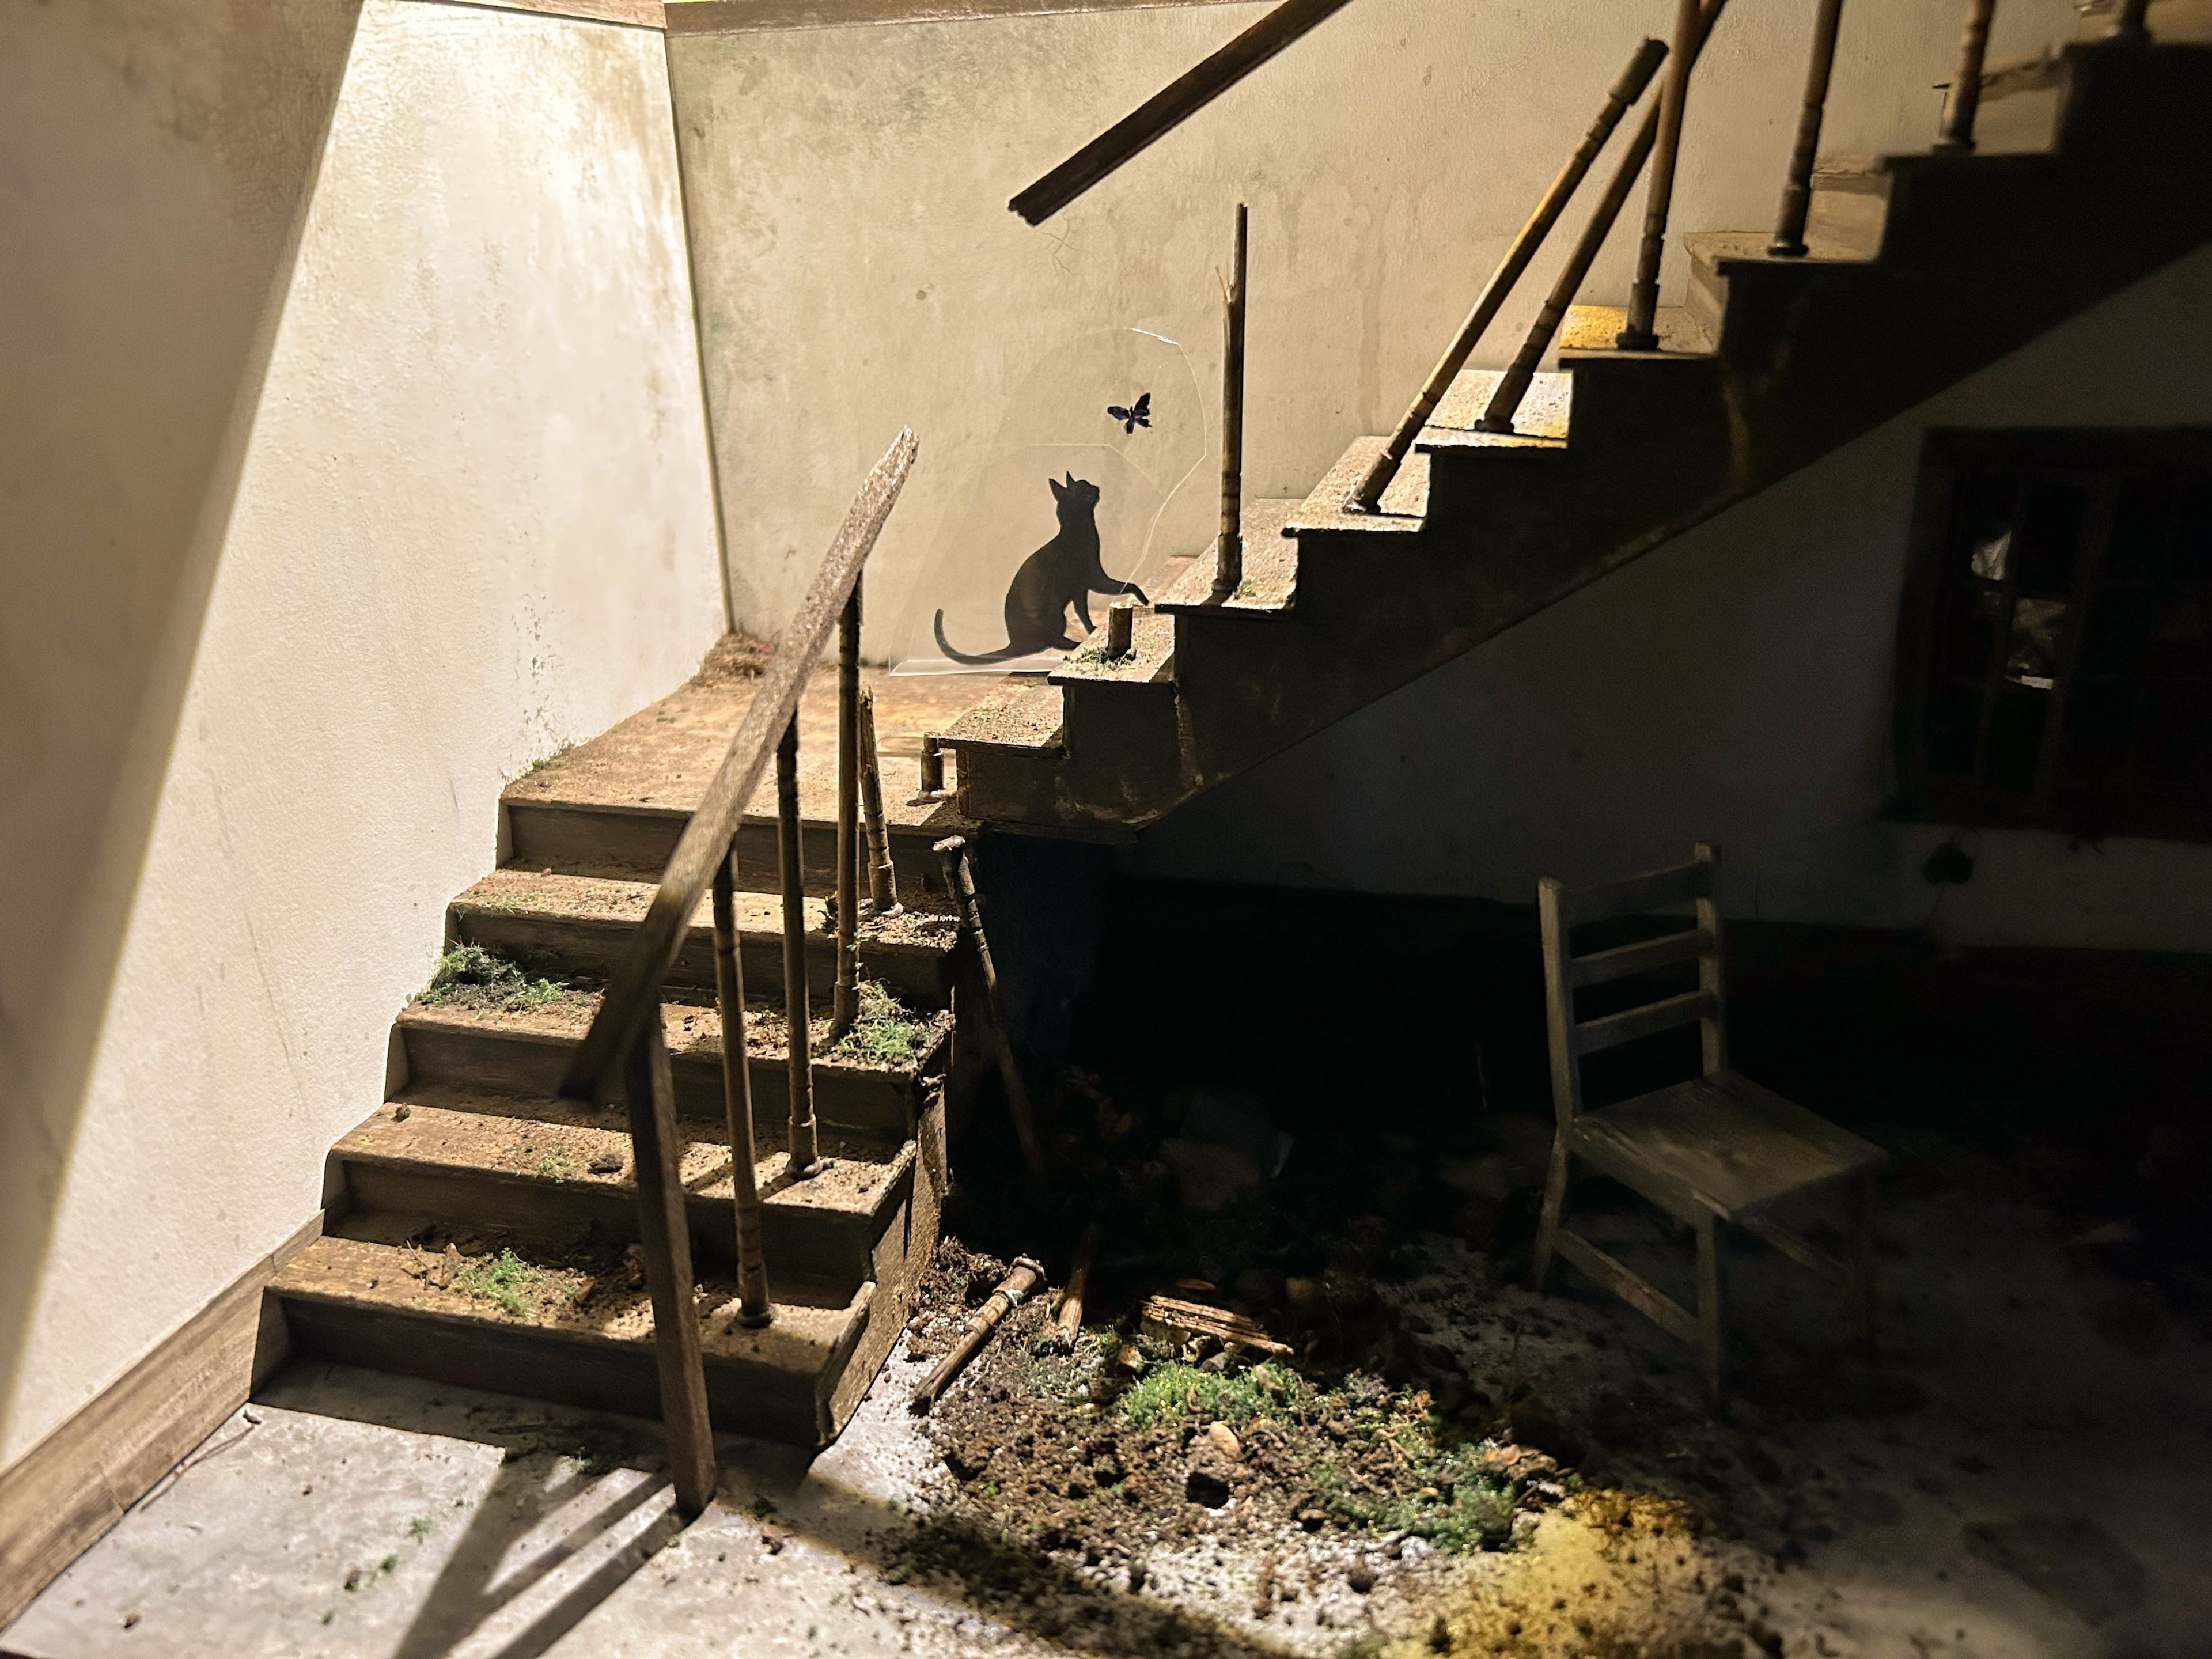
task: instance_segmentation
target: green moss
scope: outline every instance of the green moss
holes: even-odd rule
[[[1267,1362],[1231,1374],[1221,1374],[1177,1363],[1156,1365],[1121,1395],[1117,1404],[1123,1415],[1139,1426],[1148,1426],[1167,1418],[1188,1413],[1194,1394],[1201,1416],[1237,1425],[1266,1412],[1277,1413],[1312,1396],[1312,1387],[1289,1369]]]
[[[513,1317],[523,1320],[532,1316],[534,1310],[524,1292],[536,1291],[542,1295],[547,1287],[547,1275],[539,1268],[516,1255],[511,1249],[503,1249],[497,1256],[477,1259],[454,1276],[452,1285],[471,1296],[494,1304]]]
[[[559,981],[531,976],[521,966],[474,945],[460,945],[442,956],[428,987],[416,1000],[424,1006],[449,1006],[504,1011],[540,1006],[559,999],[569,988]]]
[[[854,1026],[830,1052],[874,1064],[896,1065],[918,1057],[927,1025],[911,1016],[879,981],[864,981],[858,985],[860,1009]]]

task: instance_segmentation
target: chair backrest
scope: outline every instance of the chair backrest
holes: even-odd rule
[[[1703,1070],[1709,1076],[1727,1066],[1720,921],[1720,861],[1717,848],[1699,842],[1691,863],[1572,891],[1552,878],[1539,880],[1550,1055],[1555,1109],[1563,1125],[1582,1110],[1581,1060],[1591,1053],[1695,1022],[1702,1025]],[[1692,962],[1698,965],[1698,988],[1587,1020],[1577,1019],[1575,996],[1579,988]],[[1669,909],[1687,903],[1692,910],[1682,930],[1579,956],[1571,953],[1571,931],[1584,924]]]

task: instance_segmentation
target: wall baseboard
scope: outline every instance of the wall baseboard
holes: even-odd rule
[[[260,1259],[113,1382],[0,1473],[0,1627],[5,1627],[51,1582],[169,1474],[211,1431],[248,1399],[254,1386],[283,1363],[289,1353],[282,1314],[264,1314],[263,1291],[275,1272],[322,1231],[319,1211],[273,1252]]]

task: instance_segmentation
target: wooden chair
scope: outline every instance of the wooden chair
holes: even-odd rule
[[[1558,1125],[1534,1262],[1534,1285],[1542,1291],[1555,1253],[1589,1273],[1659,1325],[1699,1348],[1707,1393],[1716,1407],[1725,1400],[1722,1226],[1739,1225],[1807,1267],[1850,1285],[1869,1348],[1875,1339],[1874,1193],[1877,1172],[1888,1155],[1727,1067],[1717,850],[1700,843],[1690,864],[1571,892],[1551,878],[1539,882],[1552,1075]],[[1577,1159],[1628,1187],[1686,1224],[1696,1235],[1698,1292],[1695,1315],[1563,1222],[1572,1164]],[[1610,1106],[1583,1109],[1581,1061],[1589,1054],[1694,1022],[1702,1027],[1703,1075]],[[1582,988],[1695,962],[1698,988],[1589,1019],[1577,1019],[1575,996]],[[1840,1188],[1847,1202],[1849,1259],[1838,1258],[1771,1216],[1783,1200],[1824,1188]],[[1689,926],[1675,933],[1577,956],[1570,935],[1579,925],[1692,905]]]

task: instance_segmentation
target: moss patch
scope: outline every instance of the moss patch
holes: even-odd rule
[[[878,1065],[896,1065],[909,1061],[919,1056],[927,1025],[911,1015],[878,981],[865,981],[858,985],[860,1009],[854,1026],[832,1050],[836,1054]]]
[[[538,1007],[558,1000],[568,988],[558,980],[532,976],[520,965],[474,945],[461,945],[442,956],[428,988],[416,998],[418,1005],[502,1011]]]
[[[515,1255],[512,1249],[504,1249],[495,1256],[486,1256],[471,1263],[454,1276],[452,1286],[479,1299],[490,1302],[514,1318],[527,1319],[535,1316],[540,1304],[566,1301],[568,1291],[551,1281],[544,1271]]]

